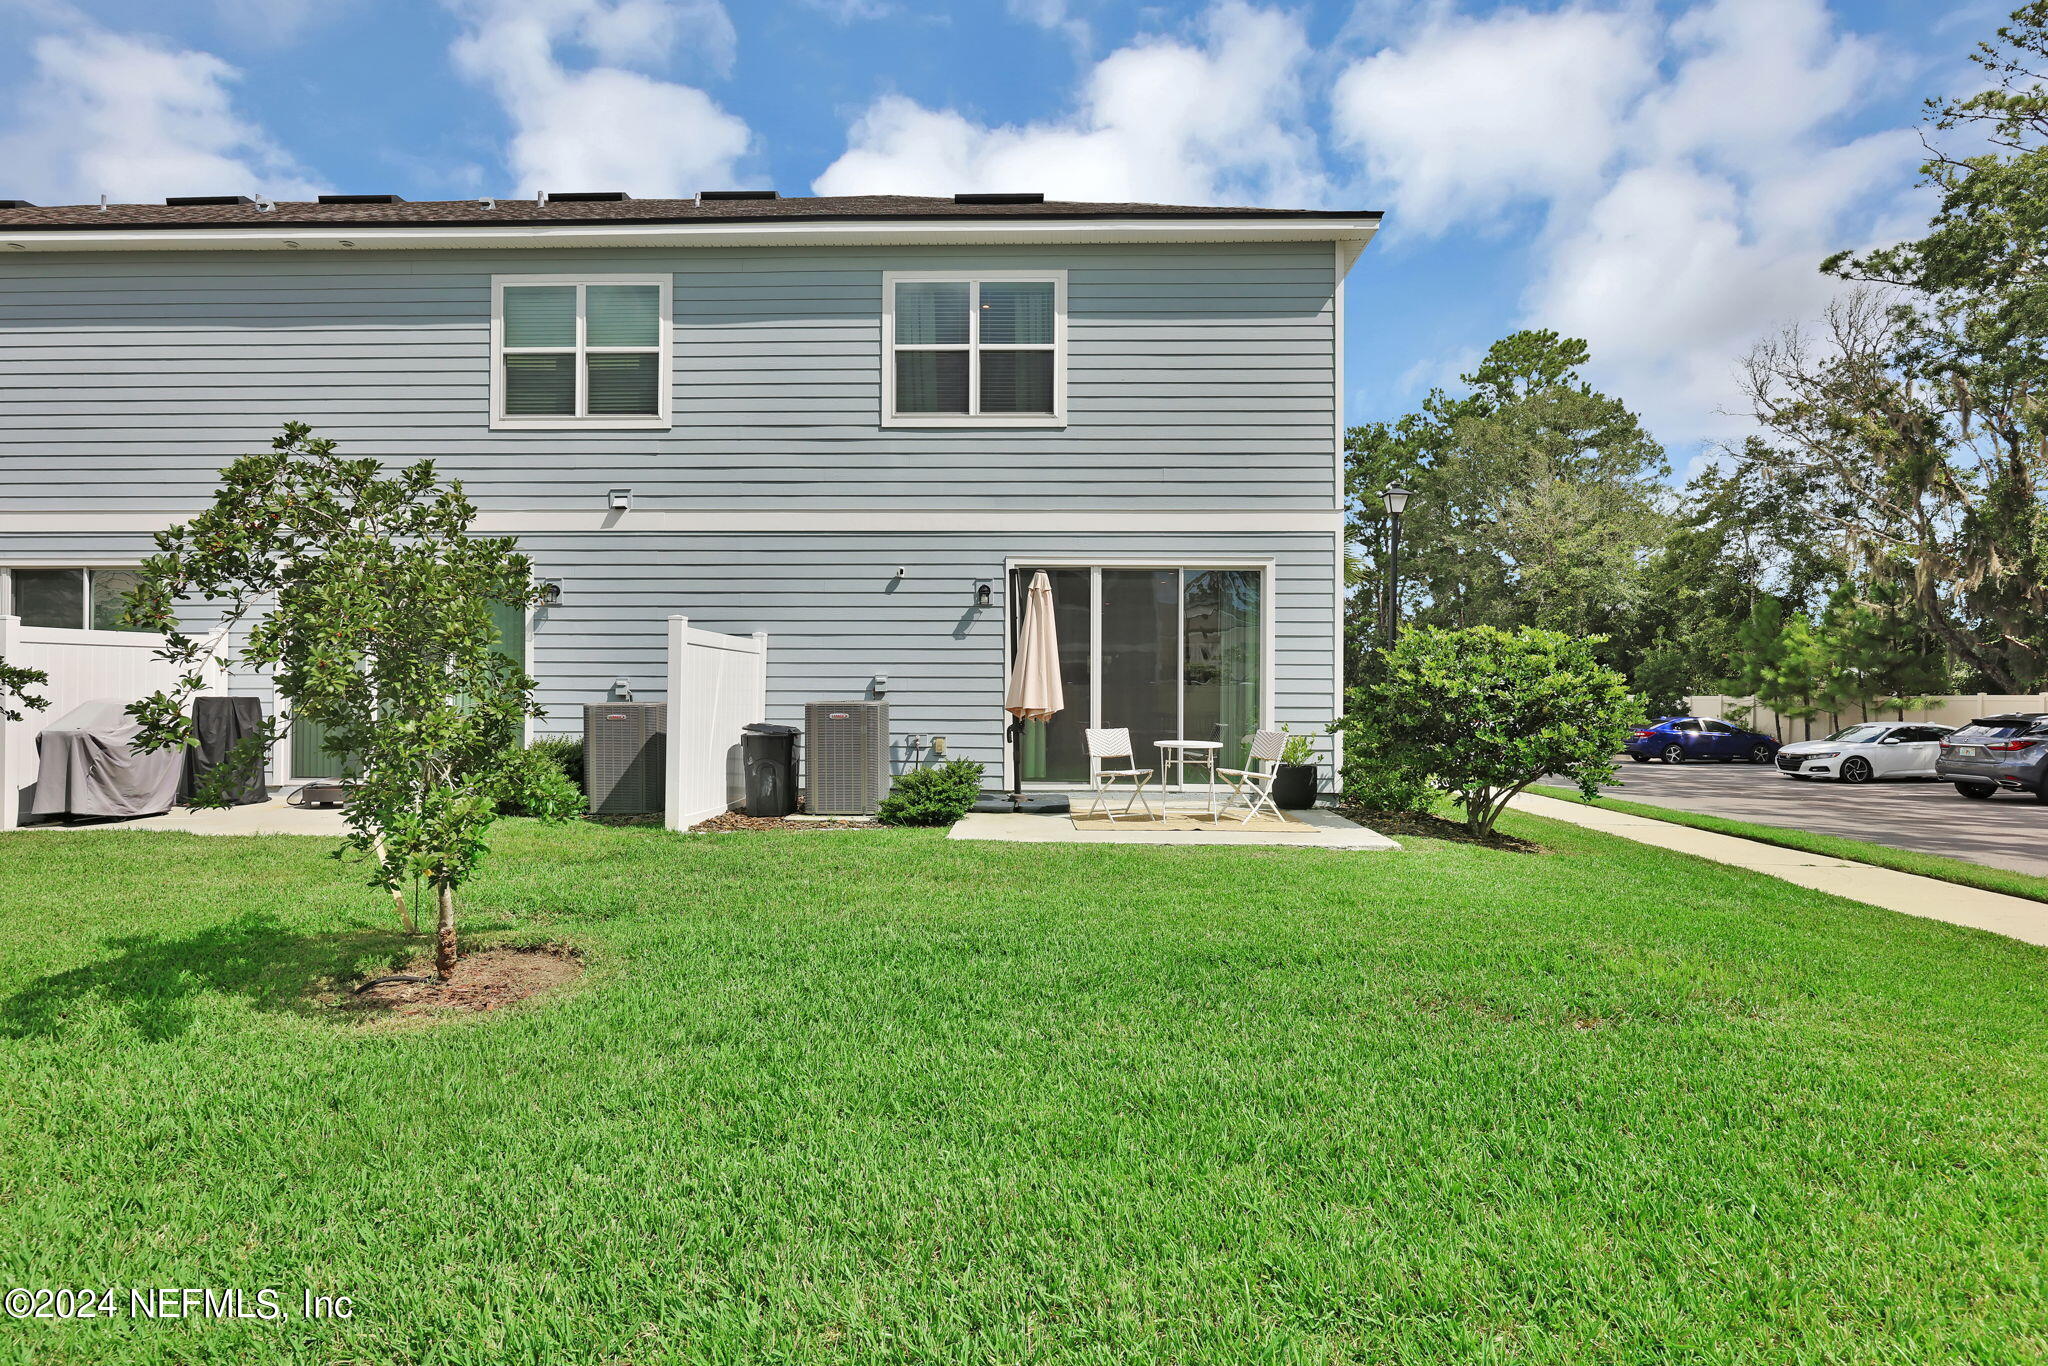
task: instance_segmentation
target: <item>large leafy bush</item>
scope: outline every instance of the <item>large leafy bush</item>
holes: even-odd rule
[[[1385,770],[1379,776],[1347,770],[1347,786],[1377,782],[1398,791],[1427,789],[1451,794],[1463,808],[1468,830],[1488,834],[1510,797],[1548,773],[1570,780],[1589,798],[1615,773],[1615,756],[1642,713],[1642,700],[1631,693],[1622,675],[1598,663],[1593,652],[1601,637],[1579,638],[1547,630],[1414,628],[1375,661],[1364,684],[1353,690],[1345,725],[1356,760]]]
[[[907,826],[948,826],[965,814],[978,801],[983,765],[971,760],[954,760],[937,767],[916,769],[899,776],[878,809],[878,819],[885,824]]]

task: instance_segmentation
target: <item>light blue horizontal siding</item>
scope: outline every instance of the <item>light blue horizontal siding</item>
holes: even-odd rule
[[[542,533],[519,537],[541,574],[563,581],[562,602],[535,615],[531,664],[549,717],[536,728],[543,733],[575,733],[584,703],[603,700],[614,679],[625,677],[641,700],[665,698],[666,618],[679,613],[706,630],[770,635],[770,719],[800,725],[805,701],[864,695],[877,674],[889,675],[893,732],[946,735],[951,752],[1001,769],[1004,559],[1035,557],[1150,557],[1165,565],[1208,557],[1273,558],[1274,719],[1318,736],[1332,714],[1335,673],[1335,537],[1315,534],[1062,535],[949,532],[940,520],[884,534],[855,533],[746,535],[651,532]],[[0,565],[11,560],[139,558],[151,549],[147,536],[0,533]],[[976,581],[991,580],[998,599],[990,611],[971,608]],[[242,678],[236,687],[268,698],[267,680]]]
[[[1326,243],[1255,246],[1077,246],[1037,249],[888,248],[545,251],[8,255],[0,270],[0,507],[48,514],[200,507],[221,464],[264,445],[281,421],[305,419],[352,453],[399,461],[433,457],[489,510],[595,505],[611,486],[630,485],[643,509],[899,509],[911,516],[968,508],[1308,511],[1336,508],[1333,259]],[[1061,430],[892,429],[879,426],[881,272],[955,266],[1069,271],[1069,424]],[[660,432],[491,432],[488,427],[488,307],[493,273],[672,272],[675,280],[674,428]]]

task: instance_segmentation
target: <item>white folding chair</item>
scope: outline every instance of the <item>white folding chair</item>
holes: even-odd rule
[[[1099,810],[1112,822],[1121,814],[1129,814],[1134,803],[1143,806],[1146,820],[1154,819],[1151,806],[1145,796],[1145,786],[1152,776],[1153,769],[1135,767],[1130,731],[1126,728],[1088,728],[1085,733],[1090,760],[1090,776],[1094,797],[1088,812],[1092,815]],[[1133,794],[1119,811],[1110,809],[1107,804],[1117,781],[1130,781]],[[1122,767],[1109,767],[1115,761],[1122,761]]]
[[[1271,790],[1277,775],[1278,763],[1287,738],[1283,732],[1276,730],[1259,730],[1252,736],[1247,769],[1219,768],[1216,775],[1230,785],[1230,791],[1216,817],[1219,821],[1240,804],[1246,809],[1239,823],[1248,823],[1263,810],[1269,811],[1276,819],[1284,819],[1273,801]]]

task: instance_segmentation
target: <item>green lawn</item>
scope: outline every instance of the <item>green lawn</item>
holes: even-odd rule
[[[267,1287],[353,1296],[350,1321],[0,1323],[0,1360],[200,1362],[1056,1362],[1296,1363],[2037,1362],[2048,1349],[2048,953],[1987,935],[1864,908],[1719,866],[1512,814],[1503,825],[1551,846],[1540,855],[1417,840],[1402,854],[961,844],[924,831],[676,838],[650,830],[508,825],[470,908],[484,938],[571,939],[594,967],[570,998],[432,1028],[355,1027],[305,1009],[301,991],[319,974],[389,962],[400,949],[324,842],[94,832],[0,838],[0,1285]]]
[[[1825,856],[1843,859],[2048,903],[2048,879],[2007,869],[1991,867],[1960,859],[1786,827],[1772,826],[1652,804],[1600,797],[1592,805],[1621,813],[1642,816]],[[1576,788],[1534,785],[1527,790],[1534,794],[1585,804]]]

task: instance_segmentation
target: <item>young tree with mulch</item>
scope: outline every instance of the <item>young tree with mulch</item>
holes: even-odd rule
[[[457,959],[455,892],[476,869],[501,802],[513,798],[535,814],[558,819],[574,813],[574,794],[565,783],[538,794],[530,789],[535,766],[522,761],[524,718],[538,715],[532,678],[501,651],[492,619],[492,603],[531,606],[542,591],[512,539],[471,536],[476,510],[456,482],[442,483],[430,461],[388,471],[374,459],[346,460],[302,423],[287,423],[269,453],[244,457],[226,468],[212,508],[160,534],[129,605],[130,623],[166,635],[163,657],[181,669],[179,685],[131,705],[147,748],[191,743],[187,703],[203,685],[205,667],[230,639],[242,640],[234,659],[245,670],[270,672],[295,724],[317,724],[349,772],[348,847],[370,861],[373,884],[390,892],[407,933],[417,930],[404,888],[424,881],[436,899],[436,968],[446,981]],[[284,727],[273,717],[197,804],[223,805],[226,782],[280,739]],[[225,603],[221,627],[201,639],[183,633],[175,604],[194,599]]]

